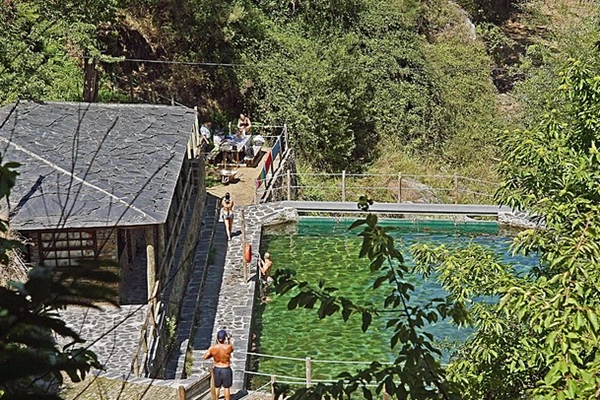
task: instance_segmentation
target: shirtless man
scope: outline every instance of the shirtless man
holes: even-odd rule
[[[224,392],[225,400],[230,400],[230,391],[233,381],[233,375],[230,363],[231,354],[234,350],[231,335],[227,335],[226,330],[220,330],[217,334],[217,343],[211,346],[205,353],[203,358],[206,359],[213,358],[214,364],[214,384],[217,390],[216,394],[216,398],[219,399],[221,387],[224,387]]]
[[[229,241],[231,239],[233,227],[233,209],[234,203],[231,198],[230,193],[226,193],[222,201],[221,206],[222,207],[221,211],[226,232]]]
[[[270,255],[270,253],[266,252],[265,252],[263,261],[262,259],[260,268],[262,280],[266,281],[267,284],[272,283],[273,279],[270,274],[271,269],[272,265],[272,261]]]
[[[237,126],[238,130],[238,135],[243,136],[250,133],[252,126],[251,122],[249,118],[243,114],[240,114],[240,117],[239,117]]]

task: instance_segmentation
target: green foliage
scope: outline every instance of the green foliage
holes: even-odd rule
[[[509,15],[510,8],[518,6],[519,3],[525,3],[529,0],[458,0],[457,3],[470,14],[470,17],[477,21],[483,21],[500,22],[507,19]]]
[[[445,158],[450,165],[459,166],[471,165],[495,157],[497,149],[493,132],[501,127],[497,117],[495,90],[488,79],[491,61],[480,44],[466,43],[450,38],[439,41],[435,46],[425,46],[426,57],[429,62],[428,73],[432,80],[433,91],[436,95],[436,105],[432,118],[433,129],[428,133],[433,136],[430,140],[436,144],[441,157]],[[416,141],[416,147],[423,147],[422,139],[428,136],[422,135]]]
[[[515,51],[514,48],[518,44],[515,40],[506,35],[498,25],[487,23],[482,23],[477,25],[477,33],[482,36],[486,46],[487,51],[494,61],[495,65],[502,66],[505,62],[509,54]]]
[[[587,15],[580,15],[576,20],[576,25],[556,26],[551,26],[552,31],[547,34],[552,39],[551,46],[546,38],[539,40],[528,46],[519,68],[515,71],[516,75],[528,78],[516,83],[514,94],[519,103],[519,121],[523,127],[533,126],[541,122],[544,116],[541,110],[561,109],[564,104],[564,98],[560,96],[555,96],[556,89],[561,83],[560,73],[569,67],[569,59],[575,59],[580,60],[596,72],[600,66],[600,59],[598,55],[598,43],[600,43],[600,32],[597,28],[598,9],[597,5],[591,5]]]
[[[35,0],[21,0],[5,3],[0,12],[0,31],[4,32],[0,37],[0,104],[20,98],[63,100],[76,100],[81,98],[83,83],[83,55],[85,50],[94,55],[98,55],[96,36],[98,25],[108,23],[114,20],[117,3],[113,0],[100,0],[84,3],[77,2],[71,3],[62,1],[50,2]]]
[[[562,84],[554,94],[562,107],[542,115],[541,123],[526,130],[507,132],[504,136],[504,161],[499,172],[505,180],[498,194],[499,201],[516,209],[527,210],[539,224],[539,228],[522,231],[514,241],[514,250],[525,254],[538,253],[541,265],[532,271],[529,279],[515,278],[511,270],[476,248],[454,249],[429,249],[424,246],[413,250],[425,273],[434,269],[456,302],[464,302],[482,294],[500,297],[498,305],[476,304],[470,310],[477,332],[459,351],[448,368],[448,379],[461,386],[466,398],[484,398],[499,399],[512,398],[561,399],[594,398],[600,383],[599,331],[600,291],[600,234],[597,229],[600,223],[600,155],[596,146],[598,139],[598,108],[600,104],[600,76],[595,75],[580,62],[573,60],[562,75]]]
[[[259,85],[253,91],[251,95],[257,107],[257,112],[266,120],[287,121],[291,131],[300,133],[292,139],[300,157],[311,160],[311,164],[317,169],[338,169],[350,166],[361,138],[368,134],[365,130],[365,116],[366,86],[355,66],[358,55],[354,49],[358,45],[356,36],[348,35],[340,39],[331,38],[328,46],[324,47],[320,43],[303,38],[300,32],[277,31],[271,38],[274,42],[272,50],[261,62],[278,67],[265,69],[261,68],[251,69],[249,78]]]
[[[34,399],[59,398],[54,395],[45,394],[47,390],[47,385],[63,383],[62,372],[66,373],[74,383],[83,380],[92,367],[102,368],[94,352],[81,344],[85,341],[61,319],[57,311],[72,305],[79,305],[96,308],[95,301],[109,301],[116,305],[116,292],[102,285],[113,283],[117,281],[116,275],[91,266],[84,266],[76,271],[56,271],[43,267],[32,268],[29,273],[29,279],[25,283],[13,282],[9,288],[0,287],[0,388],[4,393],[3,399],[28,398]],[[70,343],[62,348],[55,340],[56,335],[67,339]]]
[[[509,136],[505,152],[507,161],[502,166],[501,172],[507,180],[499,194],[506,204],[529,210],[546,224],[544,230],[530,230],[522,234],[516,244],[518,249],[524,252],[540,252],[542,263],[535,286],[513,289],[503,300],[505,307],[515,310],[519,318],[530,321],[535,333],[542,336],[541,349],[543,363],[548,369],[532,393],[540,398],[587,398],[595,395],[600,378],[596,378],[599,366],[598,337],[599,328],[596,316],[600,311],[598,279],[600,259],[600,239],[597,229],[600,223],[600,194],[597,183],[600,178],[600,157],[596,145],[599,139],[597,117],[600,104],[600,76],[595,75],[580,62],[574,60],[562,76],[562,83],[557,94],[565,106],[546,113],[541,124],[524,131],[515,132]]]
[[[92,367],[102,368],[94,352],[83,346],[84,340],[60,318],[58,311],[70,306],[83,306],[97,308],[100,301],[118,305],[117,291],[111,288],[118,280],[117,275],[104,269],[105,263],[96,261],[85,264],[76,269],[56,271],[45,267],[35,267],[30,270],[27,282],[11,282],[8,287],[0,287],[0,396],[4,399],[60,399],[52,391],[63,382],[63,372],[75,383],[84,379]],[[17,163],[5,163],[0,166],[0,198],[4,199],[8,197],[17,177]],[[17,250],[18,243],[1,236],[0,257],[1,267],[5,269],[10,253]],[[68,344],[62,347],[56,342],[57,335],[67,340]],[[7,222],[2,221],[2,232],[8,229]]]
[[[482,46],[465,39],[465,29],[454,31],[446,37],[435,38],[428,45],[414,26],[463,26],[464,22],[453,6],[441,1],[433,0],[423,4],[413,1],[347,0],[336,2],[338,22],[328,20],[327,9],[333,2],[296,2],[292,4],[261,2],[258,6],[265,14],[265,21],[273,13],[277,16],[264,28],[265,36],[258,46],[243,50],[244,57],[258,67],[240,70],[247,102],[265,121],[285,121],[295,134],[292,138],[297,154],[317,171],[359,171],[385,151],[398,152],[407,150],[438,155],[444,150],[450,162],[460,166],[470,163],[480,155],[471,150],[473,141],[485,146],[490,145],[489,130],[497,127],[493,86],[488,78],[490,63]],[[318,8],[321,17],[311,14]],[[444,18],[436,16],[443,11]]]

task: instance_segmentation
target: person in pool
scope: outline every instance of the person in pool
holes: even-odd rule
[[[233,227],[233,210],[234,202],[231,198],[230,193],[226,193],[221,203],[221,211],[226,232],[229,241],[231,239]]]
[[[261,261],[260,269],[261,273],[261,279],[269,285],[272,281],[273,283],[273,278],[271,276],[272,260],[269,252],[265,252],[263,257],[265,258]]]
[[[223,387],[225,400],[230,400],[230,391],[233,381],[233,375],[231,367],[231,355],[234,350],[231,334],[228,335],[225,330],[220,330],[217,334],[217,343],[211,346],[205,353],[203,357],[205,359],[213,358],[214,363],[214,367],[213,371],[214,375],[214,385],[216,389],[216,398],[219,399],[221,386]]]

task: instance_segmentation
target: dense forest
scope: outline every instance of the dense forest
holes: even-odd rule
[[[494,179],[494,169],[487,166],[497,163],[497,136],[502,130],[531,123],[537,117],[536,107],[545,102],[561,65],[570,57],[593,57],[595,39],[594,8],[589,4],[582,15],[579,2],[558,1],[550,8],[535,0],[492,1],[464,0],[455,3],[444,0],[324,0],[265,1],[249,0],[117,0],[71,1],[5,0],[0,21],[0,104],[21,99],[78,101],[178,103],[199,108],[204,118],[223,126],[243,110],[259,123],[288,123],[302,170],[394,172],[450,171]],[[517,17],[523,32],[516,33],[504,30]],[[575,21],[589,36],[568,27]],[[556,14],[567,20],[560,25],[554,23]]]

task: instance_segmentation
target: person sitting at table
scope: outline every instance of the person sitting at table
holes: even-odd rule
[[[239,118],[237,125],[238,131],[238,136],[243,136],[249,134],[252,127],[250,119],[242,113]]]
[[[211,122],[204,122],[201,127],[200,131],[201,135],[201,146],[205,148],[209,148],[210,146],[210,142],[211,134],[210,130],[211,126]]]

